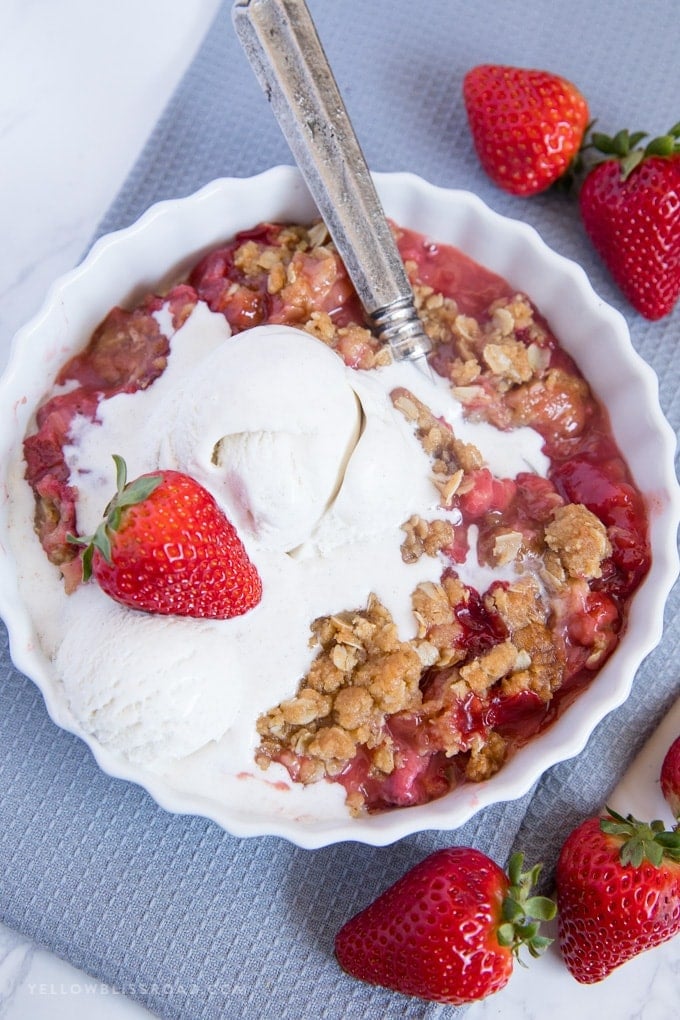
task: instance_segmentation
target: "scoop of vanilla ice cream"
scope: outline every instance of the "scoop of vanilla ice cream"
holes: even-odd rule
[[[219,739],[232,723],[241,706],[243,690],[238,670],[233,670],[229,647],[215,622],[163,617],[130,611],[109,599],[94,585],[80,587],[66,602],[63,624],[63,637],[55,656],[55,664],[61,676],[68,704],[78,723],[104,745],[123,754],[131,761],[145,763],[164,757],[179,758],[190,754],[211,741]]]
[[[430,462],[408,421],[393,407],[389,394],[390,390],[406,373],[396,365],[368,373],[359,373],[349,368],[345,369],[361,406],[363,418],[362,432],[347,466],[342,484],[336,498],[299,551],[300,555],[326,554],[336,547],[380,536],[396,528],[401,535],[401,526],[412,514],[441,513],[440,494],[433,482]]]
[[[262,326],[228,339],[210,353],[182,380],[181,389],[163,410],[165,433],[161,439],[158,462],[190,474],[214,494],[240,531],[250,533],[262,547],[288,552],[306,539],[335,497],[361,430],[362,412],[344,366],[336,354],[308,334],[286,326]]]

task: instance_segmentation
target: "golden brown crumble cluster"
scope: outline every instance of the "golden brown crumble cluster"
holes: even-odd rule
[[[604,524],[582,504],[568,504],[554,510],[552,520],[545,529],[545,541],[549,550],[546,556],[548,568],[559,580],[565,574],[570,577],[591,579],[602,577],[601,563],[611,554],[611,547]]]
[[[325,224],[318,222],[308,228],[296,225],[285,226],[277,236],[276,244],[268,245],[252,240],[245,241],[235,252],[234,262],[246,279],[258,279],[264,271],[267,275],[267,292],[279,299],[286,312],[286,321],[308,332],[338,352],[346,363],[365,370],[388,364],[391,360],[390,352],[366,327],[354,322],[339,327],[323,307],[333,308],[341,302],[327,299],[332,295],[345,300],[351,289],[345,270],[329,237]]]
[[[441,519],[428,521],[418,515],[413,515],[401,526],[406,535],[400,550],[404,563],[416,563],[423,554],[432,557],[436,556],[439,552],[452,546],[454,541],[454,527],[450,521]]]
[[[286,749],[301,759],[297,779],[304,783],[314,782],[326,776],[332,777],[344,770],[362,744],[370,758],[372,768],[384,774],[390,774],[395,766],[392,743],[384,725],[387,716],[401,711],[417,709],[421,701],[419,683],[424,665],[415,642],[401,642],[390,614],[377,598],[371,596],[366,609],[320,618],[312,626],[312,643],[321,649],[294,697],[282,702],[258,720],[257,728],[262,740],[255,760],[264,769]]]
[[[471,592],[456,576],[445,576],[441,583],[420,583],[412,595],[413,612],[418,622],[418,634],[412,641],[402,642],[388,610],[372,595],[365,609],[321,618],[313,623],[311,645],[321,648],[296,694],[260,717],[256,726],[261,739],[256,756],[257,764],[265,770],[273,760],[284,762],[296,780],[305,784],[336,777],[347,769],[361,747],[371,777],[389,776],[401,763],[385,721],[398,714],[415,714],[430,731],[442,752],[449,757],[466,752],[465,777],[475,782],[491,777],[507,757],[507,743],[499,733],[463,735],[451,724],[450,707],[475,695],[482,698],[494,689],[507,696],[530,690],[547,702],[561,681],[561,667],[547,623],[548,607],[536,581],[526,576],[485,596],[488,610],[495,611],[507,626],[509,637],[468,662],[459,640],[463,631],[454,611],[469,600]],[[420,681],[431,666],[446,672],[447,684],[436,696],[423,700]],[[356,790],[346,800],[352,814],[360,814],[364,808],[363,796]]]
[[[454,342],[458,355],[450,365],[450,379],[456,387],[467,387],[486,376],[496,377],[496,385],[503,391],[542,375],[548,366],[549,354],[545,344],[546,332],[535,320],[533,307],[523,295],[517,294],[508,299],[498,299],[490,305],[488,317],[482,321],[459,312],[456,301],[433,291],[431,287],[419,283],[417,279],[417,263],[406,262],[406,268],[414,286],[417,307],[427,332],[436,345]],[[520,330],[522,334],[521,340],[517,335]]]
[[[515,564],[517,576],[513,582],[492,586],[484,597],[484,608],[502,621],[508,637],[470,659],[457,613],[472,593],[454,573],[444,573],[440,583],[421,582],[410,596],[418,633],[412,641],[401,641],[389,612],[373,594],[366,607],[318,619],[312,625],[311,645],[320,649],[296,694],[260,717],[257,727],[261,740],[255,760],[264,769],[274,760],[284,763],[296,780],[306,783],[339,776],[360,753],[368,758],[369,776],[389,776],[400,764],[386,721],[396,713],[416,714],[447,757],[465,752],[464,775],[474,781],[490,778],[508,756],[507,741],[496,731],[464,735],[452,727],[450,706],[497,691],[506,697],[530,691],[547,703],[562,681],[563,660],[550,625],[553,610],[571,589],[601,575],[601,563],[612,553],[604,525],[584,505],[556,505],[538,538],[499,523],[493,535],[491,565]],[[581,380],[549,366],[550,356],[543,327],[535,321],[531,305],[521,294],[493,303],[484,322],[459,313],[456,303],[415,280],[416,265],[407,263],[423,325],[435,344],[454,342],[458,355],[449,368],[452,392],[465,406],[484,406],[483,416],[501,428],[531,420],[526,403],[554,404],[553,424],[568,429],[583,392]],[[486,465],[479,449],[458,439],[452,429],[411,392],[400,387],[390,395],[394,406],[409,422],[429,459],[442,510],[451,511],[474,486],[476,473]],[[331,278],[335,253],[321,226],[300,234],[296,227],[288,249],[263,255],[245,243],[239,256],[245,269],[251,256],[269,270],[269,286],[303,305],[309,294],[296,293],[298,258],[317,259],[319,276]],[[451,518],[428,520],[413,515],[403,526],[402,559],[413,564],[423,555],[436,556],[453,545],[456,530]],[[363,351],[361,367],[374,367],[387,357],[361,326],[338,330],[326,313],[312,312],[303,327],[345,356],[353,344]],[[447,681],[436,694],[423,699],[423,681],[434,667]],[[356,790],[348,796],[348,808],[356,815],[364,809],[363,798]]]
[[[409,391],[403,388],[398,388],[391,392],[392,403],[415,428],[415,433],[425,452],[431,460],[435,483],[441,494],[441,506],[449,510],[453,505],[454,496],[458,493],[466,491],[463,481],[465,472],[470,472],[483,466],[484,460],[479,450],[472,444],[468,444],[458,440],[450,427],[434,416],[430,410]]]
[[[551,365],[549,338],[545,328],[536,318],[534,308],[523,294],[493,300],[484,316],[479,319],[461,313],[455,301],[444,297],[417,280],[417,263],[405,262],[413,286],[419,314],[436,350],[440,345],[450,345],[457,355],[449,360],[448,369],[453,394],[473,417],[481,418],[500,428],[506,428],[532,424],[540,414],[550,420],[555,434],[568,436],[580,432],[584,424],[583,416],[591,405],[587,383],[577,375]]]
[[[547,702],[561,679],[561,666],[548,625],[549,610],[548,603],[537,581],[529,575],[522,575],[506,586],[495,586],[484,596],[485,607],[489,612],[496,613],[507,629],[508,637],[484,653],[466,662],[467,654],[459,642],[462,631],[455,609],[466,605],[471,596],[470,590],[457,577],[446,575],[440,584],[426,582],[419,585],[412,596],[413,609],[418,623],[418,638],[421,657],[438,668],[455,667],[447,681],[451,696],[463,702],[470,693],[484,696],[500,681],[499,693],[509,695],[531,690]],[[433,648],[436,654],[426,653]]]

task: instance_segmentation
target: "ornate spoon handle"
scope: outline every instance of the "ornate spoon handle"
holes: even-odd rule
[[[388,343],[396,360],[424,357],[432,349],[415,309],[413,293],[363,155],[310,14],[304,0],[237,0],[232,10],[235,30],[268,100],[365,309],[383,342]]]

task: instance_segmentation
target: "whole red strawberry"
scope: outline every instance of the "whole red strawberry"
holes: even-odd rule
[[[505,191],[521,196],[529,196],[545,190],[566,173],[578,154],[589,119],[588,105],[584,97],[572,83],[550,72],[498,65],[487,64],[474,67],[466,74],[463,84],[463,96],[475,148],[484,169],[494,182]]]
[[[594,132],[591,145],[607,157],[589,171],[581,187],[579,198],[580,210],[585,230],[615,281],[634,308],[649,320],[656,320],[671,312],[680,294],[680,122],[667,135],[654,139],[643,149],[638,147],[645,134],[622,131],[612,138]]]
[[[435,852],[413,868],[369,906],[346,923],[336,936],[335,950],[338,961],[347,972],[364,981],[420,998],[456,1005],[476,1001],[502,988],[508,982],[519,947],[525,943],[532,956],[538,956],[551,941],[538,934],[539,920],[554,916],[554,903],[548,899],[529,895],[540,870],[540,865],[523,875],[521,854],[513,855],[509,865],[509,877],[495,862],[476,849],[457,847]]]
[[[126,606],[157,614],[223,619],[241,615],[259,603],[262,592],[261,581],[234,528],[208,492],[189,476],[175,471],[162,471],[142,476],[127,484],[125,461],[114,455],[117,473],[117,492],[105,510],[105,518],[93,536],[86,539],[69,537],[71,541],[86,547],[83,556],[83,579],[95,578],[104,592]]]
[[[680,825],[680,735],[673,742],[665,755],[662,765],[660,776],[661,790],[674,815]]]
[[[624,817],[609,809],[607,815],[588,819],[571,833],[561,850],[556,872],[559,942],[567,968],[580,983],[593,983],[603,980],[614,969],[642,952],[670,939],[680,931],[680,831],[664,831],[663,822],[642,823],[631,816]]]

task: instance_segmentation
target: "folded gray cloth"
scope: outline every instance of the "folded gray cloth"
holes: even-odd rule
[[[206,820],[166,814],[141,789],[100,773],[85,745],[50,722],[37,689],[11,666],[3,628],[0,694],[0,919],[166,1018],[377,1018],[453,1016],[454,1011],[371,987],[348,978],[333,961],[333,937],[341,923],[427,853],[449,844],[474,845],[503,863],[514,846],[551,866],[565,833],[583,816],[597,809],[680,690],[677,666],[680,615],[676,590],[667,604],[665,640],[641,667],[628,702],[599,725],[581,756],[551,769],[532,792],[517,802],[489,807],[456,832],[425,832],[383,849],[347,843],[311,852],[275,838],[238,840]],[[645,127],[659,134],[678,119],[677,6],[674,0],[604,4],[575,0],[566,9],[547,0],[478,0],[473,4],[395,0],[310,0],[310,6],[372,170],[410,170],[439,185],[472,189],[497,211],[531,222],[554,248],[584,265],[600,295],[627,314],[636,347],[659,373],[662,406],[676,430],[680,416],[676,347],[680,310],[657,324],[646,323],[625,304],[587,242],[572,201],[550,194],[524,201],[504,194],[487,181],[473,153],[461,100],[461,79],[470,65],[490,61],[549,68],[575,81],[587,96],[602,130]],[[293,160],[233,34],[226,4],[104,222],[100,232],[127,225],[155,200],[184,195],[218,176],[243,176]]]

